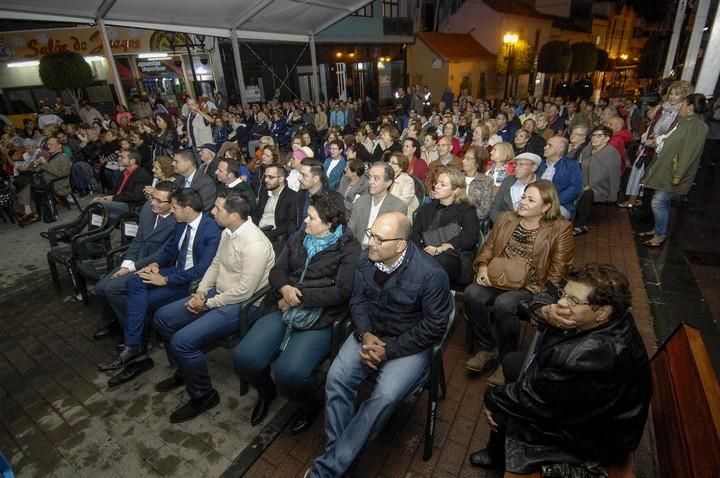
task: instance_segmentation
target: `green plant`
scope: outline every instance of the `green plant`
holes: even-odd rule
[[[565,73],[569,70],[571,59],[571,50],[569,42],[565,41],[556,40],[546,43],[541,47],[538,58],[538,71],[544,73]]]
[[[61,52],[59,53],[49,53],[41,57],[39,67],[39,74],[41,81],[45,87],[57,92],[68,91],[73,99],[77,110],[79,110],[78,105],[78,101],[81,89],[92,84],[93,80],[93,75],[92,70],[81,54],[74,52]]]
[[[590,73],[596,69],[598,62],[598,51],[592,42],[580,42],[571,45],[571,57],[570,72],[577,74]]]

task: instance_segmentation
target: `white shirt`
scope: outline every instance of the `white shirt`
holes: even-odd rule
[[[523,183],[518,180],[511,186],[510,191],[511,196],[514,210],[517,211],[520,202],[524,193],[526,186],[536,180],[535,174],[531,181],[526,184]]]
[[[375,221],[379,213],[379,211],[386,197],[387,197],[387,192],[382,200],[375,204],[374,198],[371,198],[371,207],[369,215],[368,223],[366,229],[371,227]],[[369,240],[366,234],[363,234],[362,245],[365,247],[367,247]]]
[[[191,187],[192,180],[194,179],[194,176],[197,170],[198,169],[194,170],[192,174],[186,178],[185,179],[184,185],[183,187],[187,188]]]
[[[226,188],[229,189],[233,188],[244,181],[243,180],[242,178],[237,178],[237,179],[230,183],[226,185]]]
[[[337,166],[342,158],[338,158],[340,159],[331,159],[331,161],[328,167],[328,169],[325,175],[329,177],[331,173]]]
[[[188,224],[189,227],[185,230],[180,238],[178,245],[178,250],[180,250],[185,239],[185,234],[189,233],[190,235],[187,252],[185,260],[185,266],[184,270],[187,270],[193,267],[193,255],[192,253],[195,236],[203,215],[199,214],[197,218]]]
[[[555,173],[555,166],[556,162],[551,163],[548,161],[546,161],[546,168],[541,177],[541,179],[546,179],[544,180],[552,181],[553,178]]]
[[[279,196],[282,192],[285,186],[281,187],[273,194],[273,191],[267,191],[269,198],[267,202],[261,218],[259,222],[258,227],[271,226],[274,228],[276,227],[275,220],[275,211]]]
[[[287,179],[287,186],[294,191],[299,191],[300,185],[299,179],[300,175],[299,171],[292,169],[289,173]]]

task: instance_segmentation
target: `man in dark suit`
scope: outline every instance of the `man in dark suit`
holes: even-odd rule
[[[516,171],[514,176],[507,176],[503,181],[491,205],[489,216],[494,224],[496,223],[502,212],[511,211],[516,211],[521,198],[527,185],[533,182],[537,179],[535,174],[542,161],[541,157],[533,153],[522,153],[515,157],[516,165]]]
[[[280,251],[290,235],[297,230],[296,219],[297,215],[296,208],[296,192],[289,188],[286,184],[287,171],[280,165],[272,164],[265,169],[264,183],[267,194],[260,194],[258,207],[251,218],[265,234],[271,242],[276,253]]]
[[[163,181],[156,185],[150,200],[141,209],[137,233],[131,243],[120,266],[106,274],[96,285],[95,292],[101,304],[102,316],[102,326],[94,335],[94,339],[99,340],[105,338],[113,333],[118,319],[124,320],[126,312],[126,281],[135,271],[143,268],[149,264],[156,261],[158,255],[169,239],[175,228],[176,221],[172,214],[170,197],[177,188],[173,182]]]
[[[337,195],[342,201],[342,196],[328,186],[327,178],[324,173],[323,163],[317,159],[306,158],[301,161],[299,178],[300,188],[296,196],[296,229],[302,228],[306,217],[311,198],[319,194]]]
[[[218,196],[221,191],[227,193],[231,191],[243,192],[250,205],[251,215],[256,211],[256,200],[253,188],[245,181],[241,177],[241,165],[237,160],[230,158],[221,158],[218,164],[216,172],[216,176],[219,182],[217,188]]]
[[[363,194],[353,205],[351,216],[348,226],[357,240],[361,243],[363,249],[368,248],[368,239],[364,232],[371,227],[379,215],[389,212],[399,212],[407,215],[407,205],[397,197],[388,192],[393,182],[394,171],[388,163],[378,162],[372,165],[369,170],[368,193]]]
[[[136,360],[146,359],[144,343],[146,312],[156,310],[162,306],[186,296],[192,283],[200,279],[211,263],[218,247],[220,239],[220,230],[214,220],[208,215],[203,213],[202,200],[198,192],[190,188],[184,188],[175,192],[171,198],[172,211],[177,222],[173,236],[158,255],[155,261],[141,269],[127,280],[126,287],[127,296],[124,329],[124,345],[112,361],[99,365],[101,371],[117,370]],[[148,368],[153,366],[151,360]]]
[[[213,143],[209,143],[207,144],[203,144],[199,149],[199,155],[201,162],[199,170],[212,179],[217,183],[216,172],[220,159],[217,155],[217,146]]]
[[[199,193],[202,201],[202,211],[209,212],[213,209],[216,196],[216,188],[215,181],[200,170],[198,170],[193,152],[189,150],[184,150],[176,153],[173,157],[173,166],[176,174],[182,176],[184,182],[180,184],[180,188],[191,188]]]

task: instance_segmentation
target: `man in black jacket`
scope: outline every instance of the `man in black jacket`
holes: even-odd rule
[[[261,194],[258,201],[258,206],[253,215],[253,220],[270,240],[277,256],[291,234],[297,230],[296,219],[297,215],[296,208],[296,192],[286,186],[287,171],[280,165],[273,164],[266,168],[263,180],[267,194]]]
[[[362,449],[372,433],[377,431],[399,402],[426,381],[430,362],[429,349],[443,337],[452,307],[447,274],[434,260],[408,240],[411,229],[409,219],[403,213],[391,212],[379,216],[368,231],[369,248],[361,254],[357,266],[353,291],[350,303],[354,332],[345,342],[328,372],[326,384],[326,452],[315,460],[306,477],[330,477],[343,476]],[[358,388],[368,374],[373,370],[378,372],[376,384],[371,396],[355,411],[355,400]]]
[[[643,432],[651,395],[651,378],[646,350],[630,313],[631,299],[628,281],[614,266],[605,264],[587,264],[581,268],[570,272],[568,282],[559,293],[560,298],[555,304],[548,295],[536,295],[530,309],[540,324],[540,336],[526,359],[521,351],[506,355],[503,362],[506,385],[490,389],[485,394],[486,418],[493,430],[486,448],[470,455],[471,465],[487,468],[501,468],[517,474],[528,474],[547,468],[589,468],[620,461],[637,447]]]
[[[98,197],[96,201],[101,203],[108,212],[109,219],[114,222],[122,213],[134,208],[140,207],[146,200],[144,188],[152,184],[153,177],[141,166],[142,157],[138,150],[133,149],[120,151],[119,156],[120,164],[124,169],[121,174],[121,182],[114,194]]]

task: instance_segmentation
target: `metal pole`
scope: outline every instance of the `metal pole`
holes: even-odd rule
[[[313,100],[316,105],[320,102],[320,85],[318,73],[318,69],[314,36],[315,35],[310,35],[310,46],[311,60],[313,76]]]
[[[234,27],[231,33],[231,38],[233,53],[233,55],[238,83],[238,87],[240,91],[241,104],[245,107],[248,105],[245,83],[240,54],[239,46],[236,29]]]
[[[196,71],[194,66],[194,62],[191,51],[190,45],[186,41],[185,45],[187,53],[188,59],[191,69],[193,81],[193,87],[192,89],[196,98],[199,97]],[[187,39],[190,39],[189,35],[185,35]]]
[[[668,77],[673,69],[679,38],[682,28],[684,22],[685,12],[687,5],[687,0],[679,0],[673,28],[673,30],[664,68],[663,77]]]
[[[714,55],[709,52],[718,52],[720,48],[720,7],[716,11],[710,36],[705,51],[696,86],[696,92],[709,96],[713,95],[717,84],[720,73],[720,63]]]
[[[108,38],[104,20],[99,18],[97,24],[100,31],[103,47],[108,65],[113,81],[113,85],[119,102],[124,105],[128,104],[114,59]]]
[[[686,80],[691,82],[697,65],[698,55],[708,15],[708,11],[710,6],[710,0],[700,0],[696,11],[692,30],[683,68],[681,79]]]

